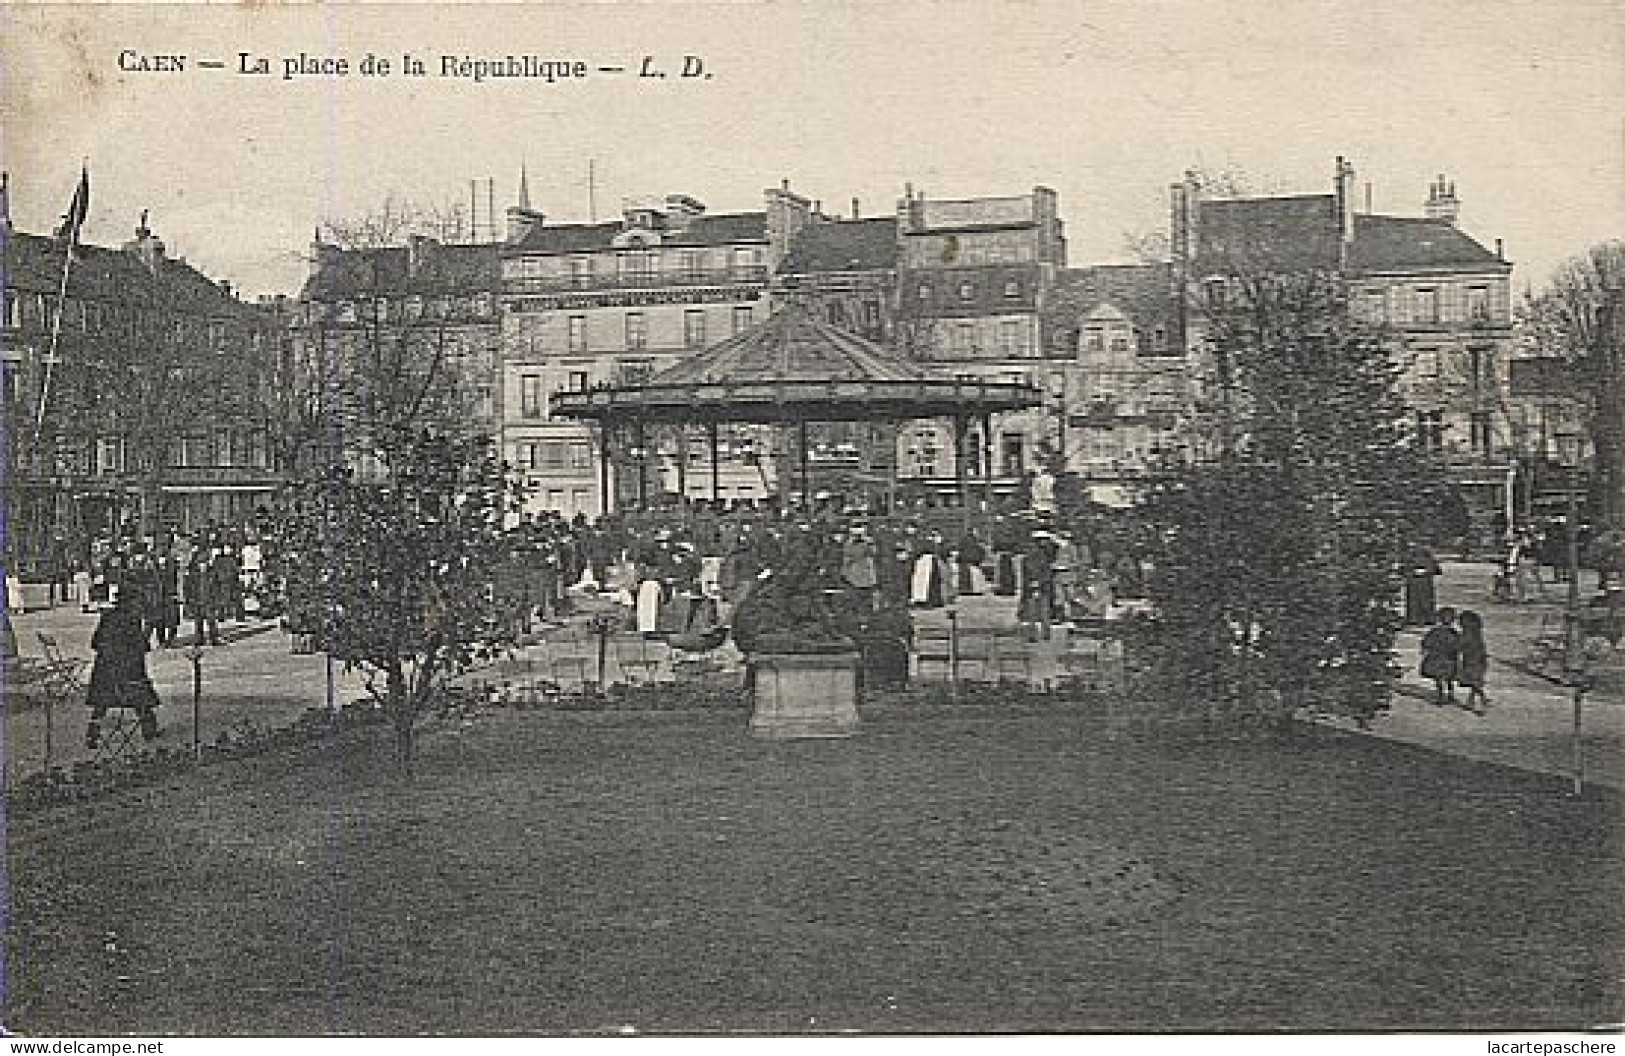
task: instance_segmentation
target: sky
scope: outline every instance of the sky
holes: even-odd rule
[[[317,223],[368,214],[390,197],[468,208],[469,184],[494,178],[498,213],[514,201],[523,164],[534,206],[560,223],[588,220],[590,160],[598,218],[617,214],[623,195],[689,193],[717,213],[761,208],[762,190],[784,181],[831,212],[891,213],[906,183],[934,198],[1024,193],[1040,183],[1058,191],[1073,265],[1127,259],[1126,236],[1166,230],[1167,188],[1186,168],[1238,171],[1261,191],[1327,193],[1336,155],[1350,157],[1378,212],[1417,215],[1437,173],[1456,181],[1463,228],[1488,245],[1502,237],[1518,285],[1545,283],[1556,263],[1625,230],[1625,6],[1606,0],[1337,0],[1237,0],[789,3],[586,3],[318,6],[258,2],[227,5],[0,6],[0,165],[10,173],[12,219],[21,230],[48,231],[66,208],[83,160],[94,191],[86,238],[109,245],[128,239],[143,208],[170,251],[248,293],[298,292]],[[441,56],[499,58],[511,54],[587,64],[589,77],[555,82],[441,77]],[[283,76],[284,57],[348,58],[351,73]],[[185,72],[121,71],[120,54],[188,56]],[[270,60],[271,76],[237,73],[240,51]],[[392,62],[388,76],[361,76],[357,65],[369,52]],[[683,55],[699,56],[709,77],[678,77]],[[404,53],[425,61],[425,77],[400,73]],[[645,55],[668,77],[635,77]]]

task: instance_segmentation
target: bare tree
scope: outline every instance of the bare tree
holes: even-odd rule
[[[1576,399],[1580,404],[1593,455],[1593,493],[1600,502],[1593,519],[1612,528],[1625,528],[1625,241],[1614,241],[1598,244],[1560,267],[1546,289],[1528,300],[1520,321],[1542,355],[1559,357],[1567,364]]]

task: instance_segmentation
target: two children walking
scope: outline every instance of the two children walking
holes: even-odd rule
[[[1456,611],[1448,606],[1437,609],[1435,624],[1422,637],[1420,673],[1434,682],[1436,707],[1457,703],[1456,689],[1458,684],[1468,690],[1465,709],[1480,715],[1484,714],[1488,701],[1484,691],[1488,657],[1481,616],[1469,610]]]

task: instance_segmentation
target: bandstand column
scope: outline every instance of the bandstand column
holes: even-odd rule
[[[990,412],[984,412],[980,417],[983,462],[984,504],[990,511],[993,506],[994,480],[994,450],[992,426],[992,416]]]
[[[811,498],[809,474],[808,432],[806,417],[798,419],[798,440],[800,471],[800,483],[803,509],[811,509]]]
[[[954,440],[956,489],[961,507],[964,508],[967,504],[966,443],[968,429],[966,415],[957,414],[952,417],[952,429]]]
[[[600,422],[599,451],[600,515],[607,516],[611,507],[610,495],[611,479],[610,475],[611,437],[614,426],[613,418],[606,417]]]
[[[634,424],[634,441],[638,474],[637,489],[638,503],[640,511],[647,511],[647,478],[646,470],[647,460],[646,431],[643,421],[639,417]]]
[[[720,500],[719,434],[718,424],[714,420],[707,423],[707,437],[709,452],[711,475],[711,497],[714,504],[718,504]]]

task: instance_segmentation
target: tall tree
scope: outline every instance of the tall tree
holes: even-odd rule
[[[1569,260],[1557,270],[1547,288],[1529,300],[1522,321],[1541,354],[1561,357],[1568,365],[1575,398],[1580,402],[1593,457],[1594,521],[1616,529],[1625,529],[1625,241],[1610,241],[1593,246],[1587,253]]]
[[[1141,506],[1153,529],[1151,594],[1163,619],[1164,672],[1175,685],[1198,686],[1207,701],[1236,705],[1249,715],[1278,706],[1282,715],[1309,704],[1366,718],[1385,705],[1391,689],[1401,563],[1442,494],[1440,469],[1416,448],[1398,388],[1399,365],[1384,337],[1350,320],[1343,285],[1334,275],[1308,273],[1232,275],[1207,313],[1206,346],[1212,365],[1206,411],[1211,457],[1178,469],[1148,491]]]
[[[291,615],[317,632],[332,657],[369,674],[368,686],[391,720],[401,769],[411,777],[416,728],[451,679],[501,650],[509,640],[492,585],[511,548],[505,526],[518,509],[513,480],[480,419],[471,414],[476,387],[461,367],[471,341],[483,349],[480,327],[457,317],[446,291],[434,285],[445,276],[401,266],[401,254],[423,249],[375,243],[393,233],[388,208],[381,217],[345,226],[351,245],[329,246],[304,300],[316,317],[305,329],[298,399],[304,440],[317,439],[321,457],[300,460],[281,509],[282,549],[287,558]]]

